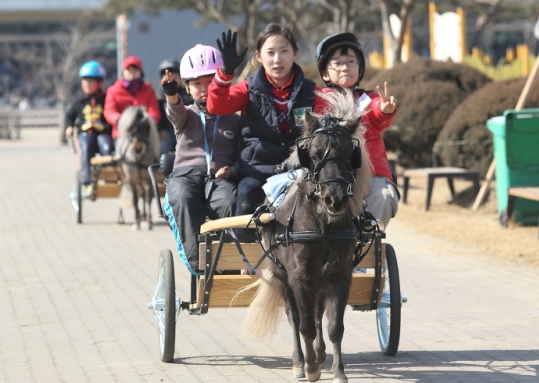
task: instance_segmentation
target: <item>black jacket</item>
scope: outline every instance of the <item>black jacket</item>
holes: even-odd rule
[[[72,126],[77,128],[77,134],[93,129],[98,133],[111,133],[112,128],[105,119],[103,115],[105,96],[105,92],[99,91],[91,97],[87,96],[81,98],[76,101],[67,112],[65,118],[65,127]]]
[[[287,129],[283,134],[280,128],[275,103],[271,91],[272,86],[267,79],[263,66],[259,68],[253,77],[248,79],[249,99],[244,120],[242,132],[244,143],[244,148],[241,153],[240,176],[244,176],[260,174],[270,176],[275,165],[282,163],[289,155],[297,137],[301,136],[301,127],[297,125],[294,115],[294,109],[309,108],[313,111],[315,96],[314,91],[315,83],[305,78],[302,70],[295,62],[293,66],[294,76],[291,92],[288,104]]]

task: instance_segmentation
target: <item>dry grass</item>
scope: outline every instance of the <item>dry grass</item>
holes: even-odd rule
[[[426,180],[410,178],[407,204],[400,202],[398,215],[393,219],[415,228],[419,231],[435,236],[484,249],[487,252],[514,262],[539,267],[539,228],[535,226],[522,226],[511,221],[508,228],[504,229],[500,226],[497,211],[497,201],[494,181],[490,183],[488,198],[477,211],[471,211],[475,198],[475,193],[470,181],[460,180],[455,180],[455,201],[452,201],[449,189],[445,179],[436,179],[429,211],[424,211],[426,191]],[[403,185],[399,185],[401,192]]]

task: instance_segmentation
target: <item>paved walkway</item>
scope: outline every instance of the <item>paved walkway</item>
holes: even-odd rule
[[[84,203],[84,224],[78,225],[68,195],[74,183],[75,158],[70,147],[59,147],[53,144],[0,141],[0,382],[294,382],[290,370],[291,332],[284,318],[275,337],[263,342],[244,338],[241,328],[246,309],[214,309],[202,318],[181,313],[177,326],[175,363],[166,364],[159,361],[156,325],[151,311],[146,308],[156,284],[159,250],[175,245],[168,227],[160,220],[151,232],[134,232],[129,225],[117,225],[117,199]],[[539,374],[539,310],[537,270],[507,263],[471,248],[466,248],[414,232],[414,227],[403,227],[396,218],[389,227],[388,237],[398,253],[402,290],[409,300],[404,306],[399,353],[394,357],[385,357],[379,352],[374,313],[346,312],[346,329],[343,347],[345,367],[350,382],[473,382],[537,382]],[[177,288],[181,297],[187,297],[188,275],[184,268],[176,267]],[[331,380],[331,373],[324,369],[321,382]]]

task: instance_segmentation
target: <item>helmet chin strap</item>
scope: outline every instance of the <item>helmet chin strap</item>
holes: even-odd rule
[[[195,102],[199,107],[201,106],[205,108],[207,104],[207,101],[200,101],[196,100]]]

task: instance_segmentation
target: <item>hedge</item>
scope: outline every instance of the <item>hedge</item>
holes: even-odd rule
[[[437,138],[441,145],[438,152],[440,160],[444,165],[461,167],[479,170],[481,176],[484,177],[493,158],[492,134],[486,127],[486,122],[489,118],[502,115],[505,110],[515,108],[525,84],[527,78],[520,78],[490,83],[479,89],[466,98],[455,110],[444,125]],[[533,83],[523,108],[539,108],[539,75]],[[466,145],[446,145],[453,141],[466,141]]]
[[[467,96],[491,81],[488,77],[475,69],[463,64],[458,64],[451,62],[439,62],[425,58],[415,57],[409,62],[397,65],[391,69],[379,72],[373,77],[362,82],[361,87],[370,90],[375,90],[378,84],[383,92],[383,82],[387,81],[390,94],[396,96],[398,103],[398,110],[393,122],[394,126],[383,134],[387,149],[397,154],[399,165],[406,167],[413,167],[432,166],[432,149],[440,131],[452,112]]]

